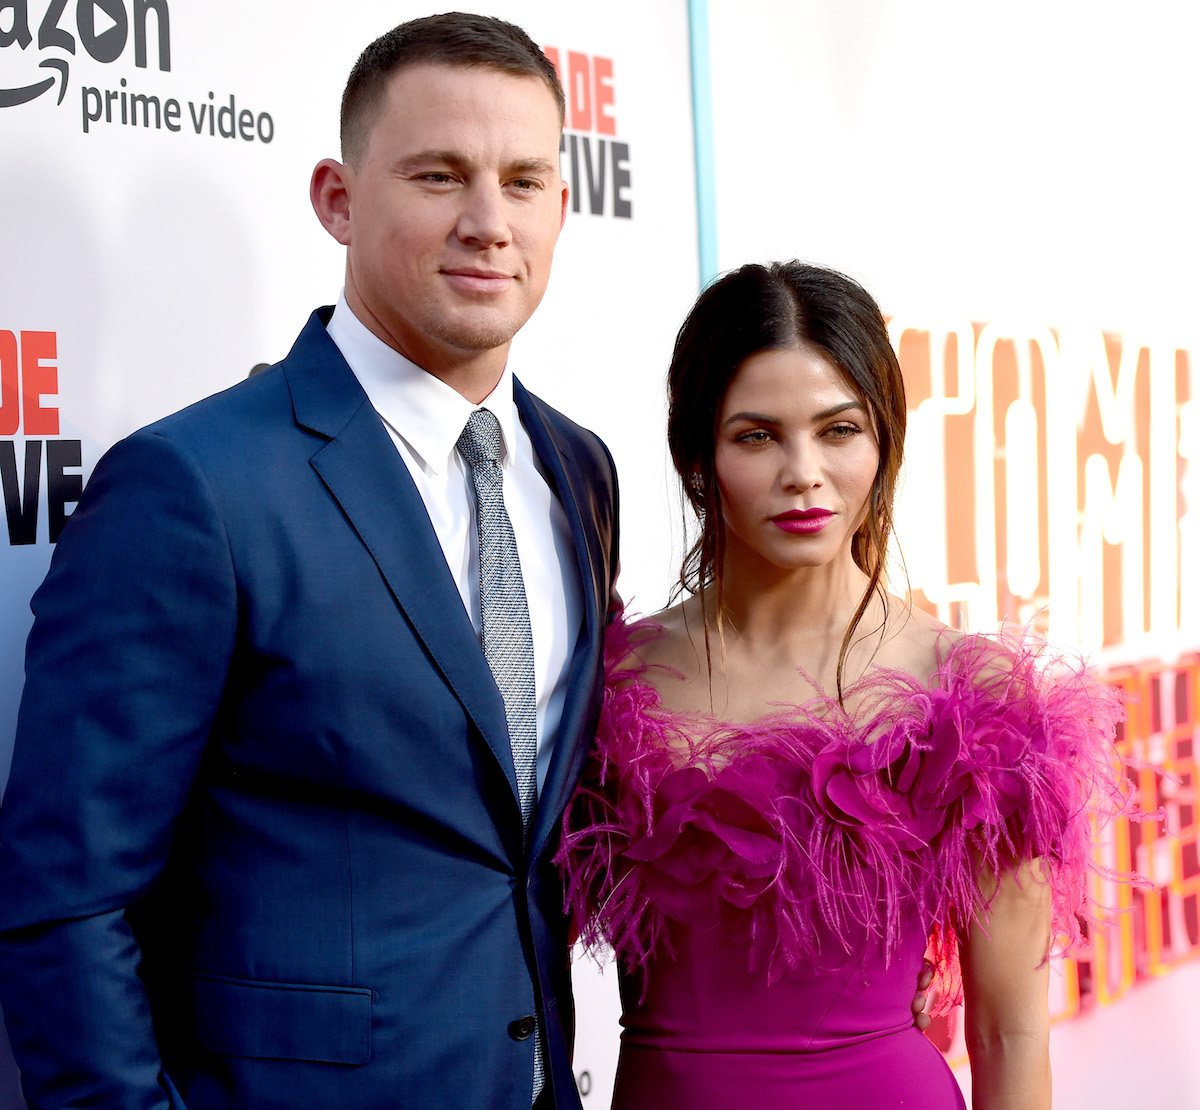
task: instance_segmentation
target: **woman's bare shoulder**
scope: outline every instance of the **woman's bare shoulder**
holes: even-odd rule
[[[699,618],[686,601],[667,608],[637,622],[630,630],[630,649],[640,663],[649,668],[664,668],[682,674],[690,674],[696,670],[698,665],[694,644]],[[700,621],[699,636],[703,641],[703,627]]]
[[[969,674],[976,685],[985,685],[995,679],[1007,677],[1020,668],[1023,656],[1015,650],[1013,637],[963,631],[949,626],[920,609],[909,607],[899,613],[876,662],[911,674],[926,683],[949,668],[956,673]],[[905,604],[896,599],[898,606]]]
[[[939,669],[945,654],[964,634],[950,627],[928,613],[911,605],[899,598],[889,595],[888,627],[875,661],[877,666],[911,675],[926,684]]]

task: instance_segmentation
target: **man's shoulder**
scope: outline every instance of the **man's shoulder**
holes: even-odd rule
[[[170,436],[193,434],[209,427],[217,427],[230,420],[241,422],[276,411],[288,401],[289,392],[282,361],[194,402],[143,427],[140,432]]]

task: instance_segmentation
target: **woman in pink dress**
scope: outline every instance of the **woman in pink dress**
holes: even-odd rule
[[[912,1025],[908,998],[930,944],[948,997],[963,988],[974,1110],[1039,1110],[1050,1105],[1048,954],[1052,938],[1073,939],[1090,855],[1089,806],[1119,796],[1110,748],[1118,702],[1079,667],[1052,666],[1023,640],[957,633],[887,592],[883,575],[907,413],[900,369],[878,307],[859,285],[840,274],[795,262],[741,268],[703,293],[679,333],[670,372],[669,444],[700,532],[680,575],[685,599],[648,621],[615,623],[609,637],[607,690],[595,751],[565,823],[560,861],[584,939],[616,951],[623,1005],[621,1052],[613,1104],[616,1110],[816,1107],[951,1110],[965,1104],[941,1053]]]

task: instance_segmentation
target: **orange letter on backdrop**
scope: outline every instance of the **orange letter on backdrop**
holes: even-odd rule
[[[19,428],[18,365],[18,354],[16,337],[13,332],[0,330],[0,436],[11,436],[16,434]]]
[[[24,408],[24,430],[27,435],[59,435],[59,413],[57,407],[43,409],[38,400],[45,395],[58,394],[57,365],[43,365],[42,359],[56,360],[56,332],[22,331],[21,338],[22,403]]]
[[[572,130],[581,131],[591,131],[593,118],[591,82],[591,68],[588,55],[572,51],[568,53],[568,66],[569,74],[568,87],[570,103],[570,125]]]
[[[611,59],[595,55],[593,60],[594,79],[595,129],[599,134],[616,135],[615,115],[611,112],[606,113],[604,109],[613,105],[614,93],[612,78],[613,63]]]

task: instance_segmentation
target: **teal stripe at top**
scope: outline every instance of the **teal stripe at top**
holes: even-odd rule
[[[707,0],[688,0],[691,59],[691,74],[697,213],[697,230],[700,285],[702,289],[717,276],[717,233],[711,79],[711,66]]]

